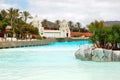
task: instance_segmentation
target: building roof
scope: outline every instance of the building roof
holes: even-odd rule
[[[81,34],[85,36],[86,37],[91,37],[92,35],[92,33],[88,32],[71,32],[70,34],[72,38],[74,35],[78,35]]]
[[[73,37],[74,35],[78,35],[82,33],[79,32],[70,32],[71,37]]]
[[[5,30],[6,29],[12,29],[12,26],[6,26]]]
[[[92,35],[92,33],[88,32],[82,32],[82,34],[86,37],[91,37]]]

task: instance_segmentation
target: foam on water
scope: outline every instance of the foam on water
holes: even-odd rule
[[[118,62],[108,62],[110,63],[105,62],[99,63],[101,62],[82,61],[76,59],[74,55],[74,54],[78,48],[79,50],[80,45],[87,44],[91,45],[89,41],[79,41],[77,42],[57,42],[49,45],[41,46],[28,47],[20,48],[8,49],[4,49],[0,50],[0,80],[119,80],[120,78],[119,73],[120,75],[120,63]]]

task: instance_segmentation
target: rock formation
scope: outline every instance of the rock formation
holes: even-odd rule
[[[85,45],[81,46],[79,50],[75,53],[76,58],[86,61],[87,59],[87,61],[90,60],[100,62],[107,62],[116,61],[120,61],[120,51],[106,50],[108,49],[97,48],[93,50],[92,49],[89,45]]]
[[[83,45],[85,46],[81,46],[79,50],[75,53],[76,58],[83,60],[91,60],[91,52],[92,54],[91,50],[92,51],[90,46],[88,45]]]
[[[92,60],[95,61],[104,61],[105,62],[112,61],[112,50],[108,50],[100,48],[97,48],[93,50],[92,53]]]
[[[120,51],[113,51],[112,55],[113,57],[112,56],[113,61],[120,61]]]

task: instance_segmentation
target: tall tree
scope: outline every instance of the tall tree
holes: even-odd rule
[[[7,14],[6,10],[2,9],[4,10],[1,10],[0,15],[1,13],[1,17],[4,19],[7,18],[8,12]]]
[[[13,21],[15,14],[14,16],[15,10],[13,8],[9,8],[11,9],[8,9],[8,16],[10,20],[11,24],[12,27],[13,25]]]
[[[120,33],[120,25],[118,24],[113,25],[109,26],[105,26],[103,21],[97,22],[99,21],[94,21],[96,22],[92,22],[89,26],[88,24],[89,30],[91,33],[92,31],[92,37],[90,39],[93,43],[97,44],[99,47],[106,48],[106,44],[107,45],[111,44],[112,45],[112,49],[117,48],[118,48],[117,45],[120,41],[120,35],[119,37]]]
[[[104,21],[100,21],[94,20],[96,21],[92,22],[88,25],[86,26],[89,28],[103,28],[105,26]]]
[[[2,16],[0,12],[0,22],[2,20]]]
[[[72,21],[69,21],[68,24],[70,28],[71,31],[73,31],[73,26],[74,28],[73,23]]]
[[[44,28],[48,28],[48,23],[47,19],[45,19],[42,21],[42,25]]]
[[[56,20],[55,23],[56,28],[59,29],[60,25],[60,21],[58,20]]]
[[[104,21],[100,21],[99,23],[99,27],[101,27],[101,28],[105,26],[105,25]]]
[[[19,15],[19,9],[10,8],[6,11],[8,11],[8,18],[10,19],[10,23],[12,27],[13,31],[13,34],[15,34],[15,27],[16,29],[15,24],[16,24],[15,21],[18,19]],[[13,24],[14,23],[14,26]],[[14,35],[14,37],[15,37],[15,36]]]
[[[28,17],[30,20],[32,17],[28,11],[23,11],[22,16],[25,22],[27,22]]]
[[[79,30],[79,33],[81,29],[81,25],[80,22],[78,22],[76,23]]]
[[[18,21],[19,13],[19,9],[14,9],[14,22],[17,21]]]

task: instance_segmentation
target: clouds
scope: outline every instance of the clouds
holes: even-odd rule
[[[28,8],[28,4],[29,5],[27,1],[25,0],[3,0],[4,4],[10,5],[11,6],[15,8],[24,9]]]
[[[10,8],[8,7],[13,7],[13,5],[6,4],[5,5],[4,0],[0,0],[0,10],[3,9]]]
[[[53,21],[57,20],[58,19],[60,20],[65,19],[69,21],[70,20],[74,21],[75,22],[79,21],[80,22],[84,25],[85,25],[91,22],[91,21],[98,20],[119,20],[120,4],[119,6],[120,0],[23,0],[20,2],[19,2],[20,0],[13,0],[14,2],[14,4],[23,9],[25,9],[31,12],[33,16],[34,15],[38,15],[39,16],[41,20],[46,18],[47,19]],[[5,0],[8,1],[12,1],[12,0]],[[9,2],[9,6],[11,3]],[[8,4],[7,2],[6,6]]]

